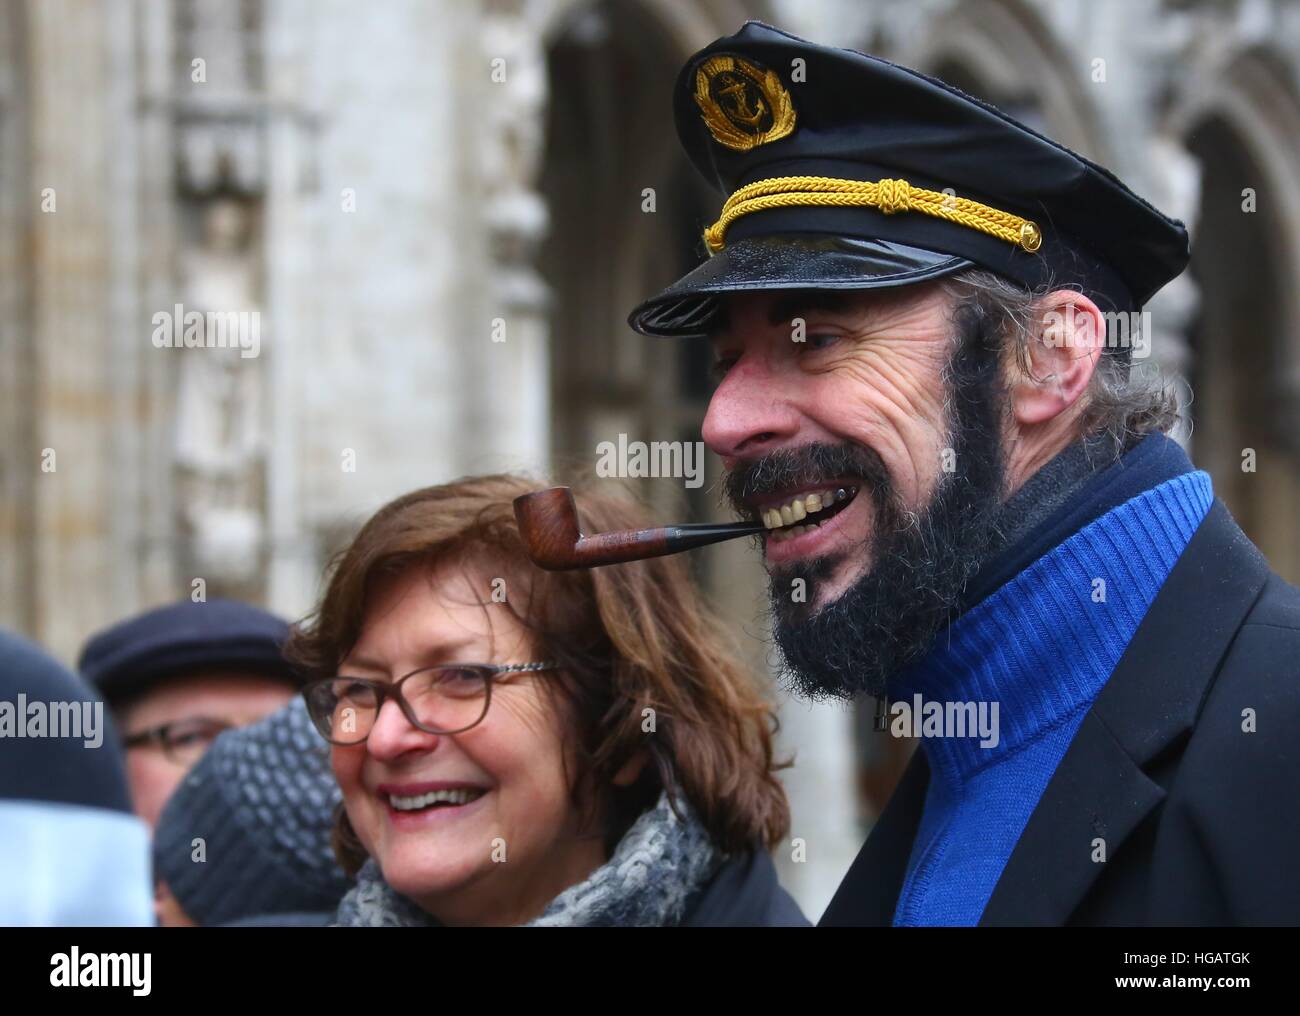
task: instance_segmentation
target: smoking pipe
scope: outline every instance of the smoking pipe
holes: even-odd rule
[[[514,498],[514,511],[528,554],[535,564],[547,570],[567,570],[596,567],[669,555],[723,541],[762,532],[765,528],[760,521],[725,524],[684,524],[646,529],[615,531],[585,537],[581,532],[575,502],[570,488],[561,486],[540,490]]]

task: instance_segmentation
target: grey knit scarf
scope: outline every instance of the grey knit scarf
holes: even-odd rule
[[[542,914],[525,924],[534,927],[577,926],[601,927],[618,926],[658,927],[678,925],[683,918],[689,898],[714,875],[724,859],[711,843],[706,832],[679,793],[676,803],[682,817],[674,813],[664,792],[655,806],[642,814],[621,839],[610,859],[582,882],[568,888],[552,900]],[[356,884],[341,901],[334,927],[439,927],[437,920],[409,899],[396,892],[384,880],[377,865],[372,858],[361,867]]]

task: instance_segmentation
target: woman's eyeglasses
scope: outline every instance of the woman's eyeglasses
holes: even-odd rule
[[[416,670],[393,682],[341,676],[311,682],[302,689],[310,717],[320,734],[332,744],[343,746],[360,744],[367,739],[384,704],[390,698],[395,700],[407,720],[418,729],[432,734],[455,734],[468,730],[482,721],[489,707],[493,682],[501,675],[558,669],[553,661],[509,665],[449,664]]]

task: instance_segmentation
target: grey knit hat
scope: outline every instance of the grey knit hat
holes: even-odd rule
[[[222,733],[181,783],[162,811],[154,836],[154,869],[189,916],[202,926],[217,925],[276,914],[332,913],[352,883],[338,865],[329,843],[334,813],[341,796],[329,765],[328,747],[312,725],[300,696],[260,723]]]

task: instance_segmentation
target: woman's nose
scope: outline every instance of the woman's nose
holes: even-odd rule
[[[441,735],[429,733],[414,726],[405,715],[397,702],[390,699],[383,703],[375,719],[366,741],[368,752],[374,757],[384,759],[396,757],[413,750],[430,750],[437,745]]]

